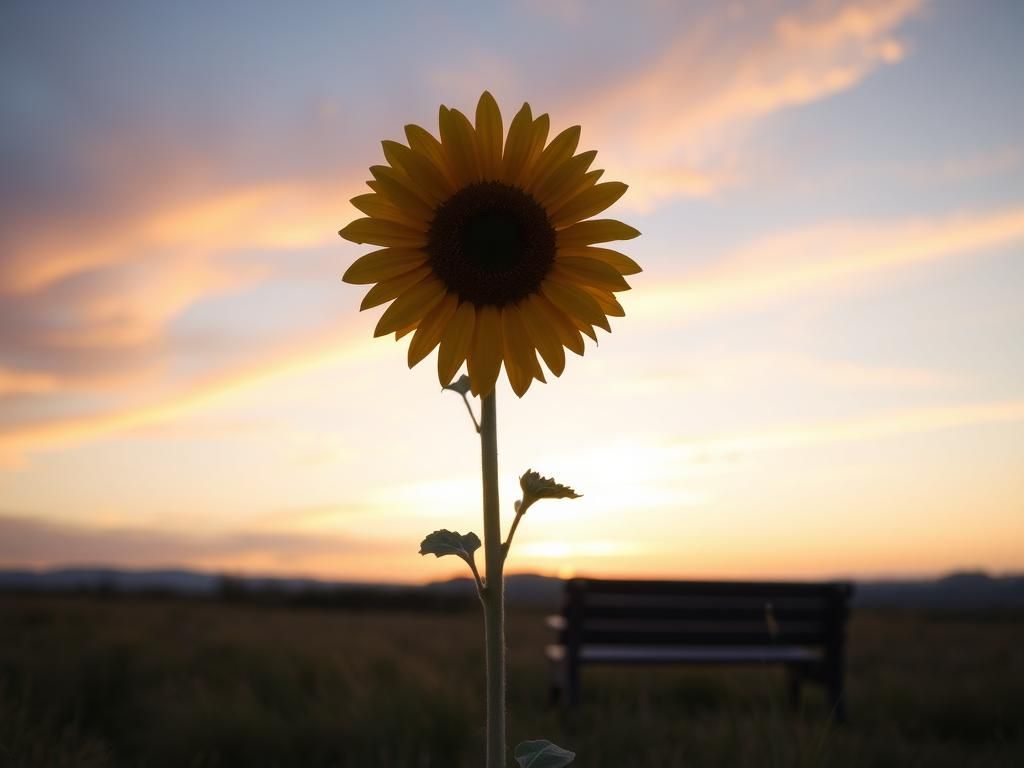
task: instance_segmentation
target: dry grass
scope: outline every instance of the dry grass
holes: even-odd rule
[[[0,766],[355,766],[370,768],[478,766],[482,752],[482,631],[476,614],[365,614],[174,601],[110,601],[0,596]],[[828,719],[823,696],[812,691],[797,714],[786,708],[780,670],[587,669],[584,707],[570,719],[546,707],[547,684],[541,649],[547,638],[538,614],[514,613],[510,616],[510,739],[546,737],[578,751],[580,768],[707,766],[1024,766],[1024,623],[1020,615],[969,617],[874,613],[854,616],[850,630],[849,686],[851,723],[836,729]]]

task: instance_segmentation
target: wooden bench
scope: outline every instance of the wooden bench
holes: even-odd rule
[[[548,617],[548,625],[558,631],[558,642],[546,648],[552,675],[552,700],[564,700],[571,708],[580,702],[580,667],[589,664],[676,664],[783,665],[788,670],[791,701],[798,702],[801,683],[806,680],[821,683],[828,692],[832,712],[838,722],[846,719],[843,680],[846,617],[853,588],[850,583],[647,581],[608,580],[576,578],[566,582],[563,615]]]

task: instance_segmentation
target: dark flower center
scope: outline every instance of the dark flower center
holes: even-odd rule
[[[523,190],[499,182],[489,181],[472,184],[461,189],[439,207],[431,224],[426,248],[433,271],[461,299],[480,305],[502,306],[516,302],[537,291],[554,262],[555,250],[555,233],[542,206]]]

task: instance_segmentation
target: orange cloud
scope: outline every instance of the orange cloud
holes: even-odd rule
[[[13,370],[0,367],[0,397],[22,394],[38,394],[52,391],[57,388],[58,383],[55,377],[46,374]]]
[[[153,209],[129,217],[103,221],[91,232],[45,227],[10,246],[14,255],[0,265],[4,293],[18,294],[35,292],[70,276],[102,267],[136,261],[141,255],[169,250],[175,254],[215,253],[231,249],[262,248],[289,249],[307,247],[330,241],[338,228],[339,209],[358,185],[353,179],[339,182],[278,182],[209,190],[191,190],[184,199],[156,205]]]
[[[26,453],[71,445],[130,430],[171,421],[232,394],[271,379],[346,356],[357,356],[370,347],[369,337],[356,339],[351,328],[328,328],[301,344],[290,343],[240,367],[188,385],[175,391],[158,391],[145,403],[94,415],[52,421],[15,428],[0,433],[0,466],[17,467],[23,460]]]
[[[905,53],[903,44],[893,37],[898,27],[922,8],[923,0],[870,0],[858,3],[842,2],[810,3],[796,11],[779,16],[737,20],[736,15],[753,15],[759,11],[737,11],[734,5],[720,4],[707,17],[684,31],[646,71],[629,73],[617,86],[596,88],[577,109],[590,137],[604,150],[610,167],[633,182],[627,203],[642,208],[671,197],[708,195],[736,181],[734,149],[738,137],[753,120],[785,108],[816,101],[856,85],[878,67],[899,61]]]
[[[148,527],[85,525],[67,521],[6,515],[0,512],[0,561],[7,566],[35,568],[100,563],[115,567],[188,567],[221,571],[258,573],[277,572],[337,575],[339,559],[343,560],[350,574],[370,575],[375,561],[390,560],[405,554],[405,543],[325,531],[309,532],[278,529],[263,531],[222,530],[204,533]]]
[[[116,392],[129,383],[137,393],[163,390],[160,378],[173,352],[168,330],[173,321],[198,301],[239,291],[268,278],[278,267],[267,259],[242,261],[231,256],[241,251],[280,252],[334,242],[346,200],[358,185],[358,179],[317,179],[228,185],[192,179],[188,172],[184,181],[172,174],[160,184],[174,190],[157,193],[147,187],[127,196],[122,187],[133,190],[138,181],[101,178],[106,194],[80,227],[70,213],[54,211],[4,233],[4,251],[0,263],[0,339],[8,365],[0,379],[0,396],[16,393],[40,396],[59,392],[66,397],[85,392]],[[126,199],[115,206],[116,192]]]
[[[1024,399],[991,402],[959,404],[903,409],[867,419],[861,418],[814,424],[788,426],[745,434],[714,438],[681,444],[678,449],[687,453],[697,450],[715,453],[730,454],[841,442],[874,440],[908,434],[978,425],[1018,423],[1024,421]]]
[[[845,289],[859,281],[889,271],[1011,244],[1024,239],[1024,208],[1016,207],[993,212],[962,214],[897,223],[864,222],[821,225],[754,241],[709,268],[673,281],[655,285],[636,297],[635,307],[646,314],[686,316],[715,314],[760,306],[812,292]]]

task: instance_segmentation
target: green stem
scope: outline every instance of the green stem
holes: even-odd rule
[[[505,768],[505,671],[503,551],[501,537],[498,483],[496,415],[495,393],[483,397],[480,425],[483,497],[484,537],[487,586],[484,597],[486,663],[487,742],[486,755],[486,768]]]
[[[474,578],[478,596],[483,604],[485,591],[485,586],[481,578],[474,559],[469,558],[468,563]]]
[[[465,393],[461,393],[464,403],[473,423],[475,431],[479,434],[481,429],[479,424],[477,421],[470,404],[467,396]]]
[[[503,558],[507,558],[508,553],[514,536],[516,531],[525,511],[522,507],[519,507],[516,512],[516,517],[515,517],[506,540],[502,547],[503,553]]]

